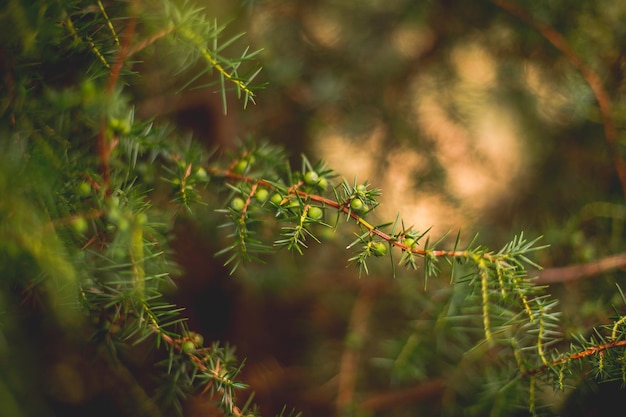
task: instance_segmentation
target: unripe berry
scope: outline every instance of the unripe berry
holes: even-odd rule
[[[248,168],[251,163],[251,161],[247,159],[243,159],[238,162],[234,168],[234,171],[237,173],[242,173]]]
[[[87,221],[84,217],[80,216],[75,218],[72,221],[72,227],[76,233],[83,235],[88,229],[88,225]]]
[[[112,196],[109,200],[109,204],[111,208],[115,208],[119,207],[120,201],[119,197],[117,196]]]
[[[126,135],[130,133],[131,127],[128,121],[123,119],[115,118],[111,118],[109,121],[109,128],[113,134],[117,136],[120,135]]]
[[[373,242],[371,246],[371,251],[373,255],[378,257],[383,256],[387,253],[387,246],[385,243],[381,242]]]
[[[289,199],[291,200],[287,200],[286,204],[284,204],[284,207],[290,209],[297,209],[301,207],[301,206],[300,202],[296,199]]]
[[[232,200],[231,205],[231,207],[236,211],[241,211],[243,210],[245,206],[245,202],[242,198],[238,197],[236,197]]]
[[[317,220],[321,219],[323,216],[323,210],[320,208],[315,206],[311,206],[306,214],[312,219]]]
[[[202,347],[203,343],[204,343],[204,339],[202,335],[198,333],[194,332],[190,332],[188,336],[191,341],[193,342],[196,347]]]
[[[269,195],[269,191],[265,188],[260,188],[256,190],[255,196],[256,200],[262,203],[266,201],[267,200]]]
[[[359,212],[361,212],[365,210],[365,205],[362,200],[358,198],[355,198],[351,200],[350,204],[350,208],[354,211],[358,213]]]
[[[321,190],[326,190],[328,183],[327,179],[324,177],[320,177],[318,183],[317,182],[317,187]]]
[[[181,345],[181,351],[185,353],[190,354],[194,352],[196,348],[195,344],[190,340],[185,340]]]
[[[145,212],[141,212],[137,214],[135,218],[135,223],[138,225],[142,225],[148,222],[148,217],[146,213]]]
[[[91,186],[88,182],[84,181],[79,184],[78,189],[78,193],[80,197],[88,197],[91,193]]]
[[[244,171],[248,164],[247,165],[247,161],[243,160],[237,163],[234,169],[235,172],[240,173]]]
[[[410,237],[408,237],[404,239],[403,244],[407,246],[410,249],[415,248],[413,247],[417,246],[417,243],[415,239]]]
[[[206,171],[203,167],[199,167],[196,172],[196,178],[200,181],[201,181],[205,182],[209,180],[209,177]]]
[[[130,226],[130,222],[127,217],[123,216],[119,218],[117,222],[117,226],[118,230],[123,232],[128,230]]]
[[[283,197],[278,193],[274,193],[271,198],[271,202],[276,205],[280,205],[283,200]]]
[[[304,182],[309,185],[313,185],[317,184],[320,180],[320,179],[318,175],[315,171],[309,171],[305,174],[304,178]]]

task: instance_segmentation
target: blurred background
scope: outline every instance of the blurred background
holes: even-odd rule
[[[262,48],[263,79],[269,86],[258,93],[256,104],[243,111],[233,99],[227,116],[222,115],[219,97],[206,91],[185,93],[171,106],[155,107],[159,113],[172,114],[182,128],[190,129],[209,145],[234,146],[236,138],[254,137],[287,147],[294,167],[300,167],[300,152],[313,161],[321,159],[349,182],[368,182],[384,191],[372,223],[394,222],[397,215],[422,232],[431,227],[431,240],[460,231],[464,243],[478,233],[478,241],[496,251],[522,230],[528,238],[543,236],[541,243],[551,245],[534,259],[546,268],[589,262],[624,252],[624,184],[620,180],[624,138],[626,3],[585,1],[482,1],[478,2],[389,0],[337,1],[262,0],[242,2],[206,1],[207,12],[222,20],[232,18],[231,32],[245,31],[252,48]],[[247,361],[243,379],[250,383],[263,412],[272,415],[286,405],[302,411],[305,416],[340,415],[344,406],[357,403],[355,415],[398,416],[429,415],[462,415],[465,402],[477,393],[471,388],[448,389],[470,371],[461,351],[439,339],[438,317],[446,307],[448,276],[424,286],[421,272],[399,271],[394,279],[388,260],[371,265],[369,276],[360,277],[354,268],[345,268],[351,252],[345,248],[355,230],[348,226],[324,235],[323,245],[312,244],[304,257],[282,252],[262,265],[248,265],[230,278],[211,255],[224,244],[215,237],[216,215],[209,211],[196,222],[180,221],[177,237],[178,257],[184,269],[175,300],[189,310],[191,325],[211,338],[232,342]],[[574,281],[557,273],[552,292],[561,299],[565,332],[591,333],[591,326],[606,323],[615,305],[625,310],[614,284],[623,282],[623,271],[613,268],[600,275]],[[554,400],[562,415],[586,415],[594,402],[570,409]]]
[[[440,246],[451,249],[458,231],[465,245],[478,233],[477,242],[496,251],[521,232],[530,239],[541,236],[546,247],[533,259],[547,269],[539,278],[551,282],[550,292],[560,299],[564,334],[592,334],[594,326],[610,322],[616,311],[625,315],[624,302],[616,285],[624,286],[626,173],[624,169],[626,68],[626,2],[497,0],[492,1],[410,0],[194,0],[206,14],[229,24],[225,36],[246,32],[243,42],[261,50],[261,81],[269,84],[255,96],[257,103],[244,110],[234,97],[229,97],[228,113],[223,115],[221,97],[210,90],[187,90],[177,95],[177,79],[161,72],[160,62],[144,62],[136,115],[172,119],[180,131],[193,133],[208,148],[233,149],[248,136],[286,147],[294,170],[300,167],[302,152],[313,162],[321,159],[351,184],[367,182],[382,191],[379,208],[367,218],[373,224],[392,222],[398,217],[418,231],[428,231],[432,242],[449,233]],[[322,244],[311,243],[304,256],[283,252],[238,269],[233,277],[214,254],[227,244],[216,227],[224,218],[214,211],[222,200],[207,195],[208,206],[177,220],[174,248],[182,273],[174,278],[178,289],[167,296],[184,309],[191,329],[203,334],[206,344],[216,340],[236,346],[238,357],[247,359],[240,379],[249,385],[264,416],[275,416],[284,406],[301,411],[304,416],[440,416],[482,415],[468,408],[484,390],[473,377],[489,358],[468,355],[459,335],[443,320],[452,305],[448,271],[425,283],[422,272],[392,266],[387,258],[369,263],[369,276],[348,265],[355,228],[340,221],[339,230],[318,230]],[[31,323],[37,341],[23,357],[41,353],[62,360],[43,371],[40,380],[58,415],[135,415],[123,400],[138,393],[127,389],[150,381],[151,369],[140,352],[131,356],[113,380],[98,373],[107,366],[95,360],[87,366],[61,342],[53,343],[55,332],[38,332],[39,323]],[[566,416],[603,415],[621,395],[612,388],[599,389],[591,382],[575,393],[555,397],[547,414]],[[186,404],[187,417],[217,415],[201,396]],[[611,255],[614,263],[596,263],[595,274],[579,275],[556,268],[604,260]],[[31,372],[40,371],[33,359]]]

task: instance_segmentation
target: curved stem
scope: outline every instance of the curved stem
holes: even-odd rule
[[[599,108],[601,114],[605,138],[610,151],[613,156],[613,160],[617,175],[621,184],[623,194],[626,198],[626,163],[618,151],[617,131],[612,113],[612,102],[610,96],[603,83],[599,74],[590,67],[577,53],[569,44],[563,35],[547,24],[536,19],[521,6],[513,4],[506,0],[493,0],[493,3],[497,6],[526,23],[533,28],[567,58],[570,63],[579,71],[586,82],[589,86],[596,98]]]
[[[598,275],[617,269],[626,267],[626,253],[620,253],[587,263],[573,265],[562,267],[548,268],[538,273],[537,284],[546,284],[570,282]]]

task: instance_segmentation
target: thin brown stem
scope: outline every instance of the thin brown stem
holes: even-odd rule
[[[598,73],[591,68],[568,43],[564,36],[549,25],[536,19],[522,7],[505,0],[493,0],[493,3],[510,14],[518,18],[533,28],[551,44],[564,55],[567,60],[578,70],[591,89],[597,100],[602,119],[605,138],[610,151],[613,156],[613,161],[617,175],[621,184],[623,194],[626,198],[626,163],[618,151],[617,131],[612,113],[612,100]]]
[[[127,58],[130,57],[146,48],[155,43],[159,40],[172,33],[176,28],[172,25],[154,34],[148,38],[136,44],[128,50]]]
[[[539,367],[530,369],[523,373],[524,376],[531,376],[540,374],[551,368],[558,366],[567,362],[580,359],[597,354],[602,354],[607,350],[626,346],[626,340],[620,340],[591,347],[582,351],[563,356],[546,364]]]
[[[111,68],[105,89],[105,92],[108,97],[112,96],[119,79],[123,67],[127,59],[134,35],[137,20],[134,15],[129,21],[123,32],[121,45],[114,63]],[[118,137],[108,138],[107,120],[102,119],[97,139],[97,149],[99,157],[101,169],[102,181],[104,185],[106,194],[110,195],[110,166],[109,161],[111,152],[116,146],[118,141]]]
[[[126,26],[122,35],[122,42],[116,58],[110,72],[106,87],[107,94],[111,94],[114,90],[118,82],[123,67],[129,55],[131,47],[132,41],[134,37],[137,19],[135,16],[129,18],[127,26]]]
[[[626,268],[626,253],[622,253],[603,258],[592,262],[567,266],[563,267],[549,268],[542,271],[538,272],[537,284],[541,285],[546,284],[561,283],[570,282],[599,275],[609,271],[621,268]]]
[[[372,413],[383,410],[391,409],[399,406],[405,404],[413,403],[424,400],[428,400],[432,401],[440,398],[444,392],[445,386],[445,380],[442,378],[436,378],[402,390],[378,393],[370,393],[364,401],[360,405],[360,409],[367,413]]]

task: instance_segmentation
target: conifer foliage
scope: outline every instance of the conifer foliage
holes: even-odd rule
[[[531,258],[542,247],[540,240],[521,233],[497,251],[458,236],[435,238],[404,223],[401,217],[375,225],[370,214],[377,209],[382,191],[371,183],[344,180],[322,162],[313,162],[303,155],[300,167],[291,167],[282,148],[252,138],[230,153],[209,152],[162,121],[136,117],[137,93],[133,88],[142,75],[142,61],[156,58],[183,87],[206,88],[217,91],[227,112],[227,95],[237,96],[243,108],[256,101],[259,88],[257,52],[242,46],[244,36],[226,37],[224,28],[190,2],[177,3],[168,0],[115,2],[62,0],[24,2],[8,0],[0,12],[0,24],[4,29],[0,49],[2,84],[0,103],[0,258],[2,285],[0,292],[0,360],[5,371],[0,382],[1,407],[11,416],[47,413],[44,395],[26,403],[39,360],[29,360],[55,331],[89,350],[110,369],[138,367],[135,353],[148,351],[157,383],[137,383],[144,388],[131,392],[140,414],[182,412],[186,397],[197,394],[213,401],[225,416],[261,415],[239,375],[243,365],[231,346],[206,339],[187,325],[183,308],[172,304],[162,294],[175,290],[172,279],[179,271],[171,255],[169,240],[175,220],[219,198],[220,234],[228,243],[215,257],[234,274],[244,266],[259,269],[272,252],[286,250],[305,257],[311,244],[324,244],[324,229],[348,229],[353,235],[346,258],[356,275],[367,276],[373,263],[388,265],[389,277],[406,270],[421,274],[426,293],[431,279],[450,280],[449,302],[439,318],[445,335],[458,346],[482,393],[468,408],[475,415],[504,415],[513,407],[523,407],[536,415],[542,411],[539,387],[563,389],[583,372],[603,380],[624,380],[624,318],[620,316],[590,337],[579,337],[565,350],[556,302],[526,271],[541,268]],[[358,404],[342,404],[344,416],[359,412]],[[469,360],[474,354],[489,359],[485,362]],[[280,415],[296,415],[287,408]]]

